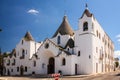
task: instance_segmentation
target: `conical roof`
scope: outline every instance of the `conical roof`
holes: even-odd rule
[[[34,41],[34,40],[31,34],[29,33],[31,32],[26,32],[25,36],[24,37],[25,40],[28,41]]]
[[[71,27],[67,19],[67,16],[64,16],[63,20],[61,24],[53,36],[54,37],[56,37],[59,32],[62,36],[63,35],[69,34],[70,36],[74,35],[74,32]]]
[[[82,14],[81,19],[84,15],[85,13],[87,17],[92,17],[93,14],[91,13],[90,12],[88,9],[85,9],[84,13]]]

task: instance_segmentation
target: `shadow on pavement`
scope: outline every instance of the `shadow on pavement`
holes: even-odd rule
[[[120,76],[120,72],[119,74],[114,75],[116,76]]]

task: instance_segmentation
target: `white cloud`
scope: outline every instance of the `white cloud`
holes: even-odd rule
[[[120,34],[116,36],[116,38],[120,38]]]
[[[120,57],[120,50],[118,50],[114,52],[114,56],[115,58]]]
[[[120,39],[116,40],[119,42],[120,42]]]
[[[120,35],[119,33],[116,37],[118,42],[120,43]]]
[[[27,11],[27,13],[35,15],[39,14],[39,11],[34,9],[31,9]]]

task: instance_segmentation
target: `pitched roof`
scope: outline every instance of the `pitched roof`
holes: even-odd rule
[[[38,59],[38,56],[35,52],[35,55],[34,53],[32,57],[36,57],[34,58]]]
[[[74,32],[71,27],[68,21],[67,16],[64,16],[63,20],[61,24],[53,36],[54,37],[56,37],[59,32],[62,36],[63,35],[69,34],[70,36],[74,35]]]
[[[24,37],[25,40],[28,41],[34,41],[34,40],[31,34],[29,33],[31,32],[27,32]]]
[[[62,51],[67,55],[73,55],[69,52],[64,50]],[[58,56],[62,54],[62,52],[61,52],[56,56]]]
[[[84,15],[85,13],[87,17],[92,17],[92,15],[94,14],[90,13],[91,12],[87,9],[86,8],[81,17],[81,19]]]
[[[74,47],[74,40],[70,38],[67,43],[65,47],[65,49],[68,45],[71,49],[72,48]]]
[[[14,48],[10,54],[9,53],[10,58],[14,55],[16,58],[16,49]]]
[[[16,54],[16,49],[14,48],[11,53],[14,54]]]

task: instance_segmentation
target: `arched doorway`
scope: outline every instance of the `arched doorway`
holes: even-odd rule
[[[20,75],[23,75],[24,73],[24,69],[23,65],[21,65],[20,70]]]
[[[8,68],[7,73],[7,75],[10,76],[10,72]]]
[[[53,57],[49,58],[49,59],[48,63],[49,61],[48,66],[48,74],[51,74],[55,72],[55,61]]]

